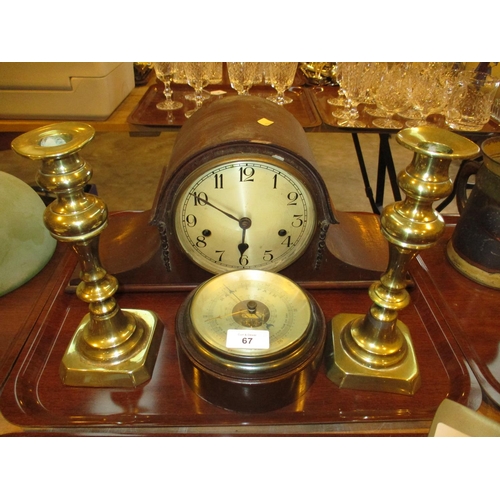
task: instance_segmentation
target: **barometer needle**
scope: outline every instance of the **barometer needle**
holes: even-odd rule
[[[245,314],[250,314],[258,319],[263,320],[264,316],[263,314],[256,311],[257,312],[251,312],[241,309],[243,310],[238,310],[224,315],[214,316],[216,317],[207,318],[203,321],[212,321],[218,319],[222,319],[228,317],[237,316],[241,316]]]

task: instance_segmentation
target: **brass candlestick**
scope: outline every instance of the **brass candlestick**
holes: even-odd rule
[[[435,127],[419,127],[400,131],[396,136],[398,142],[414,152],[413,160],[407,168],[398,175],[399,186],[406,195],[406,199],[386,207],[381,214],[382,233],[389,243],[389,261],[387,269],[379,281],[372,284],[368,292],[373,304],[366,315],[338,314],[331,321],[332,345],[326,352],[327,376],[340,387],[407,394],[414,394],[420,385],[420,374],[409,330],[404,323],[397,319],[398,313],[410,303],[406,279],[409,262],[420,252],[434,245],[443,233],[445,226],[443,218],[431,205],[438,200],[447,197],[452,191],[453,185],[448,172],[452,160],[471,158],[478,154],[479,148],[471,141],[454,133]]]
[[[136,387],[151,378],[164,327],[153,312],[142,310],[122,310],[114,297],[118,287],[116,278],[106,273],[100,263],[98,252],[99,235],[107,225],[107,206],[96,196],[85,193],[84,189],[93,174],[91,168],[79,155],[79,151],[93,139],[95,131],[91,126],[82,123],[68,122],[42,127],[22,135],[12,141],[12,147],[19,155],[43,162],[37,176],[37,183],[44,189],[57,195],[57,199],[48,206],[44,213],[44,222],[53,237],[62,242],[71,243],[79,259],[81,270],[80,276],[82,280],[76,291],[78,297],[89,304],[89,311],[78,327],[63,357],[60,368],[60,374],[64,384],[72,386],[107,387]]]

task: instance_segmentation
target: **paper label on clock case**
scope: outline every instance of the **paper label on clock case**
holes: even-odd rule
[[[250,330],[230,329],[227,330],[226,343],[226,348],[253,349],[269,349],[269,330]]]

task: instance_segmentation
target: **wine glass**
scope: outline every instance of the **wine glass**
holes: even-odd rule
[[[188,84],[194,89],[195,99],[195,108],[187,111],[184,115],[188,118],[192,116],[196,111],[200,109],[204,101],[203,90],[209,83],[213,72],[213,63],[205,62],[188,62],[183,64]]]
[[[252,86],[255,80],[257,70],[259,63],[255,62],[227,62],[227,66],[230,83],[232,88],[237,91],[238,95],[249,96],[249,90]]]
[[[406,118],[411,118],[404,124],[408,127],[414,127],[418,126],[429,125],[427,118],[431,113],[435,112],[443,107],[446,96],[446,87],[443,83],[443,76],[447,69],[446,65],[439,63],[412,63],[409,73],[409,102],[411,107],[408,113],[400,113],[400,115]]]
[[[189,84],[188,83],[185,71],[185,65],[190,63],[178,62],[180,63],[176,63],[176,73],[174,76],[174,82],[182,84]],[[184,99],[188,101],[195,101],[195,92],[186,92],[184,95]],[[203,100],[207,100],[211,97],[209,92],[203,89],[202,94]]]
[[[269,74],[269,79],[272,86],[276,91],[278,95],[266,97],[267,99],[279,105],[283,105],[291,103],[293,99],[289,97],[285,96],[285,91],[293,84],[298,64],[297,62],[270,62],[267,66],[267,70]]]
[[[391,63],[382,62],[372,63],[372,74],[368,84],[368,102],[365,103],[369,105],[365,107],[364,112],[370,116],[377,118],[388,118],[392,117],[392,113],[383,109],[378,105],[375,97],[379,86]]]
[[[368,63],[365,63],[365,70],[363,78],[366,91],[363,98],[362,103],[365,104],[365,112],[370,109],[370,106],[375,106],[375,99],[374,97],[377,86],[382,74],[386,71],[387,67],[387,63],[383,62],[372,62]]]
[[[388,117],[384,118],[376,118],[372,124],[379,128],[396,129],[402,128],[404,124],[392,117],[407,108],[409,100],[408,81],[408,65],[404,63],[394,63],[389,66],[386,72],[382,75],[374,96],[375,102],[378,108],[387,113]]]
[[[172,93],[171,86],[176,68],[175,63],[169,62],[154,62],[153,65],[156,76],[164,85],[164,90],[165,100],[156,104],[156,108],[162,110],[173,110],[181,108],[184,105],[180,102],[172,100]]]
[[[342,63],[336,63],[334,66],[335,79],[339,87],[338,90],[338,97],[332,97],[327,100],[327,103],[333,106],[345,106],[345,96],[342,81]]]
[[[359,113],[357,109],[358,105],[366,99],[367,90],[366,81],[367,72],[368,68],[367,63],[338,63],[341,69],[343,86],[345,98],[345,110],[339,113],[332,112],[332,114],[338,118],[337,122],[339,126],[344,127],[363,128],[367,125],[359,120]]]

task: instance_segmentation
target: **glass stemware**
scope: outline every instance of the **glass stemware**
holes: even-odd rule
[[[185,65],[189,63],[180,62],[176,64],[176,73],[174,76],[174,82],[181,84],[188,84],[188,83],[185,71]],[[186,92],[184,95],[184,99],[187,101],[195,101],[195,92]],[[210,97],[210,93],[203,89],[202,94],[204,100],[208,100]]]
[[[164,110],[173,110],[181,108],[184,105],[180,102],[172,100],[172,95],[171,84],[173,80],[176,69],[175,63],[169,62],[154,62],[153,65],[156,76],[164,85],[164,90],[165,100],[160,102],[156,105],[157,109]]]
[[[431,113],[441,109],[444,103],[446,95],[446,89],[442,82],[442,76],[446,69],[445,65],[433,63],[412,63],[409,72],[409,98],[410,110],[406,113],[400,113],[401,116],[411,118],[404,124],[408,127],[414,127],[418,126],[429,125],[427,118]]]
[[[407,108],[409,99],[408,90],[408,65],[404,63],[392,63],[388,68],[386,72],[382,75],[374,96],[375,102],[378,108],[387,113],[388,117],[384,118],[376,118],[372,124],[379,128],[396,129],[402,128],[404,124],[398,120],[394,119],[393,116]]]
[[[332,73],[334,73],[336,81],[338,85],[338,97],[332,97],[327,100],[327,103],[333,106],[345,106],[345,99],[344,90],[342,84],[342,80],[341,63],[336,63],[333,67]]]
[[[368,67],[366,63],[337,63],[341,67],[343,87],[345,98],[345,111],[337,115],[332,111],[333,115],[338,117],[338,125],[342,127],[365,128],[366,124],[359,120],[359,115],[358,108],[359,104],[365,100],[367,92],[366,79],[367,71]]]
[[[196,111],[200,109],[204,101],[203,90],[210,82],[210,79],[213,74],[213,63],[205,62],[188,62],[183,64],[188,84],[194,89],[195,100],[195,108],[187,111],[184,115],[188,118],[192,116]]]
[[[249,90],[254,83],[259,63],[255,62],[227,62],[227,66],[230,83],[232,88],[237,91],[238,95],[249,96]]]
[[[293,99],[289,97],[285,96],[285,91],[293,84],[298,64],[297,62],[271,62],[267,64],[267,71],[269,75],[269,79],[272,86],[276,91],[278,95],[266,97],[267,99],[279,105],[283,105],[291,103]]]
[[[365,104],[364,112],[369,115],[375,117],[387,117],[387,112],[383,111],[379,108],[376,107],[375,96],[378,86],[383,74],[387,71],[388,64],[384,62],[373,62],[367,63],[367,67],[365,79],[365,85],[367,89],[363,104]]]

